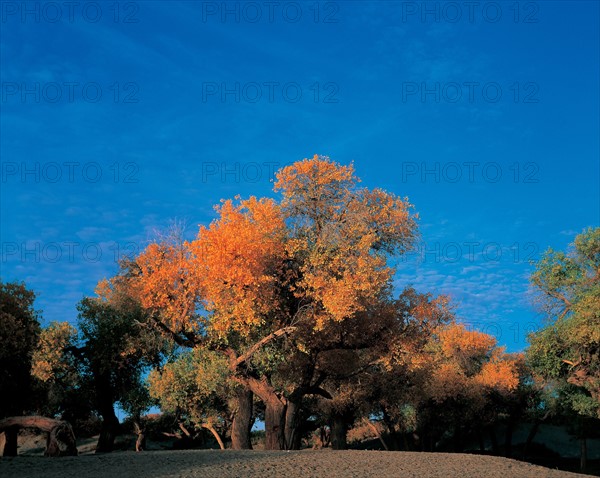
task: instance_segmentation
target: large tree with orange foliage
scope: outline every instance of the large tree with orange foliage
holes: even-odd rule
[[[352,166],[342,166],[326,158],[315,156],[284,168],[276,174],[275,191],[281,193],[281,200],[268,199],[226,200],[217,208],[218,218],[207,227],[201,227],[196,240],[189,242],[163,241],[149,246],[128,270],[127,281],[131,290],[150,311],[154,325],[182,345],[193,347],[201,345],[221,350],[228,358],[231,375],[247,390],[257,395],[265,404],[266,447],[275,449],[285,447],[285,427],[289,393],[276,386],[269,368],[258,367],[252,360],[259,352],[282,336],[288,336],[288,347],[308,342],[305,336],[320,333],[330,324],[342,324],[373,308],[386,295],[394,270],[387,260],[392,256],[403,253],[412,247],[416,232],[415,218],[407,201],[381,190],[362,188]],[[302,372],[298,386],[302,393],[321,393],[322,374]]]

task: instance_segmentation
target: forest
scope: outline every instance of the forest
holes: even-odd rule
[[[42,328],[42,313],[34,308],[35,293],[23,282],[0,282],[0,433],[2,455],[17,455],[18,429],[32,427],[56,434],[59,446],[47,454],[77,454],[66,435],[98,434],[96,453],[112,452],[119,434],[133,433],[140,452],[155,435],[170,436],[182,447],[283,450],[330,447],[339,451],[370,436],[385,450],[476,452],[525,458],[535,447],[535,435],[543,422],[564,425],[580,444],[580,469],[587,467],[587,440],[598,437],[600,421],[600,227],[591,227],[578,234],[567,251],[546,250],[532,266],[530,280],[535,306],[544,317],[541,328],[528,336],[528,347],[521,353],[508,353],[493,336],[467,327],[457,315],[450,297],[393,285],[396,259],[413,251],[421,238],[416,208],[406,199],[380,189],[363,187],[353,168],[316,155],[280,169],[276,175],[273,198],[231,198],[216,206],[216,220],[201,227],[191,242],[176,225],[150,243],[136,256],[123,259],[115,275],[99,281],[94,295],[78,302],[78,323],[53,322]],[[513,446],[513,431],[525,422],[530,428],[525,445]],[[117,418],[117,408],[128,416],[123,423]]]

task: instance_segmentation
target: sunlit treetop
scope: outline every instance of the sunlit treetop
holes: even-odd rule
[[[226,200],[216,209],[219,217],[207,227],[201,226],[197,238],[187,245],[192,254],[190,266],[193,270],[193,275],[198,278],[198,284],[206,309],[213,314],[211,326],[214,331],[223,332],[229,328],[245,334],[249,328],[259,326],[263,323],[267,314],[277,307],[277,283],[285,256],[285,226],[279,206],[271,199],[258,199],[253,197],[247,200]]]

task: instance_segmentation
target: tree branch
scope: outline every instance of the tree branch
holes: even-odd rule
[[[177,333],[171,329],[165,324],[160,320],[153,316],[150,317],[153,324],[158,328],[160,332],[172,339],[176,343],[181,346],[185,347],[194,348],[199,342],[196,337],[195,337],[190,334],[184,334],[184,337]]]
[[[236,368],[246,362],[263,346],[281,336],[289,334],[297,329],[297,327],[283,327],[265,337],[256,343],[242,355],[237,358],[233,363],[233,366]]]

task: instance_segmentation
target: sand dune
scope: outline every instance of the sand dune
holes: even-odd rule
[[[291,452],[192,450],[177,451],[118,452],[105,455],[91,455],[63,458],[50,458],[27,456],[0,459],[0,478],[118,478],[122,477],[149,478],[160,477],[201,478],[257,477],[266,478],[285,477],[346,478],[357,477],[431,477],[448,478],[453,477],[544,478],[586,476],[541,467],[513,460],[496,457],[459,454],[401,452],[308,450]]]

